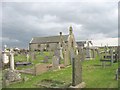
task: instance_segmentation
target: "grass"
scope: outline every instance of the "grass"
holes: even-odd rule
[[[98,56],[97,58],[93,60],[88,60],[87,62],[87,60],[82,62],[82,76],[83,82],[87,83],[86,84],[86,88],[118,88],[118,82],[119,81],[115,80],[115,72],[118,67],[118,63],[115,63],[111,66],[106,66],[106,68],[102,68],[101,63],[99,60]],[[25,74],[22,74],[22,77],[26,77],[29,78],[28,81],[19,83],[13,84],[7,87],[10,88],[37,88],[37,86],[36,85],[42,81],[40,80],[48,79],[57,81],[61,82],[65,82],[66,83],[62,86],[70,84],[72,80],[72,70],[71,66],[68,67],[64,68],[64,69],[53,71],[49,71],[40,75],[36,76],[29,75]]]

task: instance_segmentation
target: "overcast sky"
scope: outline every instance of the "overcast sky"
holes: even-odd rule
[[[3,44],[7,44],[7,46],[11,47],[15,47],[26,48],[32,37],[41,36],[48,36],[59,35],[59,32],[63,31],[63,34],[68,34],[68,30],[70,25],[73,27],[73,31],[75,35],[76,40],[87,40],[87,39],[91,40],[109,38],[117,38],[118,36],[118,4],[117,0],[114,1],[104,0],[100,2],[96,2],[95,0],[83,1],[66,1],[68,0],[62,1],[64,0],[58,2],[54,1],[52,2],[48,2],[48,0],[45,2],[37,2],[36,0],[33,2],[32,0],[24,2],[25,1],[18,2],[15,0],[9,0],[13,2],[8,2],[8,0],[3,1],[5,2],[0,3],[1,8],[2,6],[2,17],[0,13],[0,19],[2,18],[2,34],[0,38],[1,39],[2,39]]]

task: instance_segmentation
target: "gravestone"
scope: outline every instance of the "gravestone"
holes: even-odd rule
[[[28,62],[29,60],[29,54],[27,52],[26,56]]]
[[[107,49],[108,49],[106,45],[104,48],[105,54],[105,59],[107,55]]]
[[[98,58],[100,55],[100,53],[98,48],[96,50]]]
[[[54,56],[56,56],[58,58],[59,62],[60,65],[60,50],[58,49],[57,48],[54,52]]]
[[[75,86],[81,83],[82,81],[82,70],[81,59],[80,61],[81,56],[79,52],[78,55],[75,55],[75,58],[72,58],[72,86]]]
[[[45,56],[43,62],[44,63],[48,63],[48,56]]]
[[[113,62],[113,52],[112,48],[110,48],[110,52],[111,60],[111,65]]]
[[[58,68],[59,64],[59,58],[57,56],[53,56],[52,60],[52,64],[53,68]]]
[[[30,52],[31,56],[31,60],[35,60],[35,52],[33,51],[34,52]]]
[[[14,52],[12,48],[10,51],[10,69],[13,70],[14,70]]]
[[[13,49],[10,49],[10,69],[5,70],[5,72],[3,76],[4,80],[3,83],[4,81],[5,86],[15,82],[21,81],[21,76],[19,72],[14,69],[14,53]]]
[[[92,58],[95,58],[95,49],[92,49]]]
[[[2,74],[4,74],[3,77],[3,85],[4,87],[8,86],[8,85],[13,83],[22,81],[21,75],[18,71],[9,69],[8,70],[4,70],[6,71]]]
[[[63,51],[62,53],[63,48],[61,46],[60,49],[60,58],[63,59]]]
[[[86,58],[91,58],[91,51],[89,47],[87,47],[86,50]]]
[[[66,66],[70,64],[69,58],[69,54],[68,56],[69,53],[68,50],[65,50],[64,53],[64,65]]]
[[[77,54],[81,53],[81,61],[84,61],[85,59],[84,49],[81,47],[79,47],[79,53]]]
[[[70,51],[70,64],[72,64],[73,57],[74,59],[75,57],[75,53],[73,48],[71,48]]]
[[[86,86],[85,82],[82,82],[82,70],[81,57],[81,53],[82,55],[81,50],[82,49],[78,48],[78,55],[76,54],[74,59],[73,57],[72,64],[72,86],[69,87],[74,88],[84,88]]]
[[[5,65],[6,64],[9,62],[9,56],[7,54],[10,52],[5,48],[8,46],[4,45],[4,51],[2,53],[2,61]]]

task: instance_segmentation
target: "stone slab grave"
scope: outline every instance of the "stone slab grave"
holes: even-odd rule
[[[44,79],[42,80],[35,85],[39,88],[57,88],[61,87],[64,88],[68,88],[64,86],[65,82],[63,81],[54,80],[50,79]]]
[[[35,75],[39,75],[43,73],[48,71],[50,69],[46,66],[48,66],[48,64],[39,64],[35,65],[33,68],[29,68],[24,70],[17,70],[21,73],[30,74]]]
[[[16,67],[21,66],[25,66],[33,64],[30,62],[16,62],[15,65]]]

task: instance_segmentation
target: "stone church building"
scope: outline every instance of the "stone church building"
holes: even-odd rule
[[[30,51],[41,50],[39,51],[48,50],[48,51],[51,50],[56,50],[58,47],[58,50],[61,46],[63,49],[69,48],[70,50],[70,47],[74,47],[73,48],[77,47],[77,42],[76,44],[75,37],[74,36],[72,27],[70,26],[69,30],[69,34],[67,35],[62,35],[62,32],[60,32],[60,35],[56,36],[41,37],[33,37],[29,44],[29,49]]]

